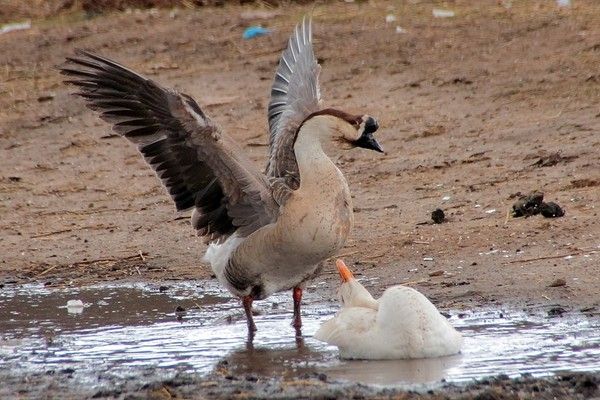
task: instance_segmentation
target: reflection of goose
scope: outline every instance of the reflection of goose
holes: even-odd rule
[[[316,371],[316,367],[310,364],[320,360],[323,354],[312,349],[308,346],[306,346],[302,337],[298,336],[294,347],[286,343],[264,343],[256,348],[252,341],[247,341],[245,349],[238,349],[230,352],[220,360],[219,365],[227,365],[229,373],[238,376],[249,374],[258,375],[266,377],[278,376],[283,378],[292,377],[300,373],[299,371],[311,373]]]
[[[437,357],[459,353],[463,338],[438,311],[428,299],[416,290],[403,286],[395,286],[387,289],[379,300],[375,300],[371,295],[353,276],[342,260],[337,260],[336,264],[343,281],[339,291],[343,307],[334,318],[325,322],[315,334],[315,338],[338,347],[342,358],[370,359],[391,359]]]
[[[438,382],[442,379],[447,378],[450,370],[460,365],[461,359],[461,355],[456,356],[414,359],[378,360],[340,360],[339,363],[335,363],[323,370],[331,380],[349,380],[366,384],[377,385],[391,385],[403,383],[416,384],[421,384],[434,382]]]
[[[70,58],[62,71],[79,90],[89,107],[100,112],[103,119],[114,124],[114,130],[135,144],[167,188],[178,210],[192,210],[192,225],[210,244],[205,257],[210,263],[219,281],[243,301],[250,331],[256,330],[251,313],[252,302],[280,291],[293,289],[295,326],[300,327],[300,303],[303,283],[316,274],[320,262],[335,254],[344,244],[353,223],[351,198],[344,176],[322,149],[321,142],[332,141],[346,148],[360,147],[382,151],[373,134],[378,128],[377,122],[368,115],[352,115],[336,109],[321,109],[318,82],[319,67],[313,52],[310,20],[304,20],[295,30],[280,60],[272,87],[268,113],[270,132],[270,151],[266,174],[261,173],[250,161],[234,140],[217,126],[191,97],[166,88],[106,58],[82,51]]]

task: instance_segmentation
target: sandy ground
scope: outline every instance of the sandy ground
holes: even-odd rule
[[[224,129],[239,140],[258,165],[266,163],[266,107],[273,71],[292,26],[305,12],[314,9],[316,52],[323,66],[321,88],[326,105],[378,117],[381,126],[378,136],[387,154],[356,150],[331,153],[348,179],[354,199],[356,226],[341,254],[360,273],[377,279],[367,284],[376,294],[391,284],[408,283],[429,296],[440,308],[481,306],[552,307],[597,312],[600,305],[600,226],[597,222],[600,193],[600,68],[600,10],[594,0],[576,1],[573,7],[559,10],[552,1],[515,2],[509,10],[496,1],[450,1],[455,18],[432,18],[432,1],[406,2],[334,3],[312,7],[289,6],[266,19],[247,14],[258,9],[248,6],[114,13],[87,20],[73,15],[35,22],[30,30],[0,35],[0,284],[39,282],[52,286],[77,285],[116,280],[206,279],[212,272],[200,259],[205,246],[189,226],[187,215],[177,214],[157,179],[132,146],[116,136],[66,88],[55,68],[78,47],[105,54],[156,80],[192,95]],[[508,214],[516,194],[539,190],[566,210],[563,218],[510,218]],[[273,34],[250,41],[240,40],[244,27],[259,23],[273,29]],[[324,296],[331,298],[338,281],[330,262],[321,278],[330,282]],[[439,207],[446,211],[446,223],[431,224],[430,212]],[[397,16],[396,22],[386,23],[388,13]]]

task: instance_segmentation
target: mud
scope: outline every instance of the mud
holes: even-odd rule
[[[0,296],[0,352],[3,361],[0,376],[9,381],[37,381],[41,376],[57,378],[56,383],[75,395],[104,396],[117,389],[127,392],[134,381],[140,389],[160,386],[163,382],[200,381],[201,387],[214,389],[214,381],[239,382],[252,386],[282,384],[287,380],[303,386],[332,384],[331,391],[363,385],[365,391],[374,393],[380,390],[425,392],[501,376],[534,378],[555,377],[558,372],[593,372],[600,369],[600,319],[597,314],[567,313],[564,309],[560,319],[549,319],[539,310],[474,310],[467,312],[446,310],[451,322],[464,335],[464,346],[460,355],[426,360],[364,361],[339,360],[335,348],[311,338],[322,321],[332,316],[337,306],[322,300],[327,294],[319,284],[309,287],[305,298],[302,335],[298,337],[290,324],[291,311],[287,309],[286,297],[280,294],[260,303],[256,320],[259,330],[253,340],[249,340],[240,304],[214,282],[185,282],[166,285],[100,285],[77,289],[49,289],[32,285],[5,288]],[[41,381],[20,394],[34,395]],[[213,392],[219,396],[233,393],[233,387]],[[83,309],[67,307],[67,302],[83,302]]]

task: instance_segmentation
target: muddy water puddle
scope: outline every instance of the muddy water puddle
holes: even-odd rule
[[[226,362],[232,373],[265,376],[299,377],[308,372],[324,373],[332,380],[379,385],[408,386],[446,381],[459,382],[502,374],[516,376],[526,373],[541,376],[560,371],[600,371],[600,317],[569,314],[559,318],[549,318],[544,314],[531,315],[523,312],[486,310],[462,314],[451,311],[451,322],[464,334],[465,342],[462,354],[438,359],[402,361],[344,361],[338,359],[336,349],[311,338],[320,323],[335,312],[337,306],[322,300],[322,289],[306,290],[303,317],[303,335],[299,339],[290,325],[291,300],[287,294],[280,294],[257,304],[260,315],[256,317],[258,331],[252,343],[248,344],[245,323],[238,302],[212,282],[197,283],[170,283],[162,285],[109,285],[72,289],[52,290],[37,286],[0,289],[0,369],[24,376],[30,373],[70,373],[76,381],[102,386],[103,378],[151,380],[168,378],[178,372],[189,372],[207,376],[220,363]],[[68,300],[81,300],[84,306],[66,307]]]

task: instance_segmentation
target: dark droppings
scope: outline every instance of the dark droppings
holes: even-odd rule
[[[549,202],[547,203],[543,203],[541,209],[541,213],[544,217],[549,218],[555,218],[564,216],[564,211],[557,203],[553,202]]]
[[[438,208],[431,213],[431,218],[434,223],[439,224],[443,223],[445,220],[445,214],[443,210],[439,208]]]
[[[564,216],[564,211],[556,202],[543,202],[544,194],[540,192],[532,192],[530,195],[522,196],[513,204],[513,217],[527,217],[536,215],[541,213],[545,218],[555,218]]]
[[[525,196],[521,196],[513,205],[513,217],[531,216],[539,214],[543,203],[544,194],[539,192],[534,192]]]

